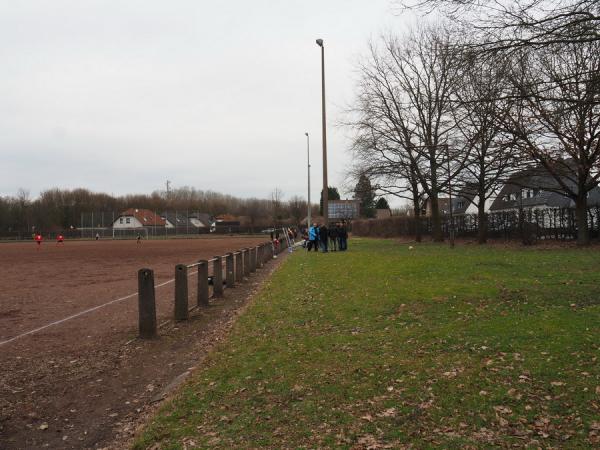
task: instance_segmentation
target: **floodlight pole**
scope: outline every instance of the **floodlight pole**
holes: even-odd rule
[[[321,49],[321,64],[322,94],[322,127],[323,149],[323,192],[322,196],[323,204],[323,212],[324,222],[327,227],[329,224],[328,197],[327,161],[327,150],[326,127],[326,117],[325,94],[325,72],[324,47],[324,43],[322,39],[317,39],[316,42]]]
[[[311,198],[310,175],[310,167],[311,169],[310,160],[310,140],[309,133],[307,132],[305,133],[307,140],[307,155],[308,187],[308,200],[307,223],[307,227],[310,228],[311,224]]]

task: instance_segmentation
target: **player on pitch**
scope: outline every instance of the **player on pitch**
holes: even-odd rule
[[[60,234],[58,234],[56,239],[57,239],[56,245],[63,244],[64,244],[64,237],[63,235],[59,233]]]
[[[37,244],[37,250],[39,251],[41,244],[43,240],[41,233],[36,233],[35,237],[34,239]]]

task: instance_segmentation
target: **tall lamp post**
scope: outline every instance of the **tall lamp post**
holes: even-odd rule
[[[329,226],[328,197],[327,163],[327,151],[326,128],[326,118],[325,95],[325,78],[324,43],[323,39],[317,39],[316,42],[321,49],[321,65],[322,71],[321,75],[322,81],[322,127],[323,149],[323,192],[322,196],[323,204],[323,213],[325,225]]]
[[[307,228],[310,228],[312,222],[311,221],[311,201],[310,174],[310,142],[309,133],[307,132],[305,133],[307,140],[307,158],[308,192],[308,200],[307,223]]]

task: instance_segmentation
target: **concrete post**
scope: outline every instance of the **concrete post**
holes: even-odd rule
[[[197,304],[199,306],[209,306],[209,296],[208,273],[208,261],[204,260],[200,260],[198,266]]]
[[[262,268],[262,257],[263,245],[261,244],[260,243],[257,247],[256,259],[257,263],[256,264],[256,268],[258,269]]]
[[[174,320],[177,321],[187,320],[189,316],[188,309],[188,289],[187,266],[179,263],[175,268],[175,293],[174,316]]]
[[[249,249],[250,253],[250,272],[254,273],[255,271],[256,273],[257,259],[257,247],[254,246]]]
[[[235,259],[236,281],[238,282],[242,282],[243,280],[243,259],[241,251],[238,251],[236,255],[235,254]]]
[[[226,256],[226,287],[229,288],[233,288],[235,284],[234,263],[234,257],[233,253],[228,253]]]
[[[213,297],[223,297],[223,277],[222,256],[214,256],[215,259],[213,267]]]
[[[244,271],[243,272],[245,277],[248,277],[250,273],[249,251],[249,250],[250,249],[246,248],[242,250]]]
[[[143,268],[138,271],[138,299],[139,321],[139,334],[140,338],[147,339],[157,337],[156,307],[155,300],[154,275],[152,269]]]

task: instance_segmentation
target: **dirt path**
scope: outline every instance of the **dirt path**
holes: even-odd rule
[[[158,341],[141,341],[136,338],[137,296],[113,304],[77,318],[0,346],[0,449],[71,448],[109,448],[126,441],[166,386],[199,362],[214,343],[221,339],[230,324],[255,290],[282,259],[277,259],[235,288],[227,291],[224,299],[214,300],[209,308],[194,311],[189,322],[163,325]],[[138,268],[145,266],[155,269],[157,283],[171,279],[175,263],[187,263],[257,243],[264,239],[145,242],[138,248],[134,242],[105,242],[103,247],[89,243],[72,243],[67,250],[48,246],[46,253],[31,251],[31,246],[20,248],[0,246],[0,269],[4,275],[0,282],[0,342],[29,330],[135,291],[135,274]],[[173,284],[157,290],[157,304],[161,323],[172,314]],[[190,299],[196,294],[191,288]]]

